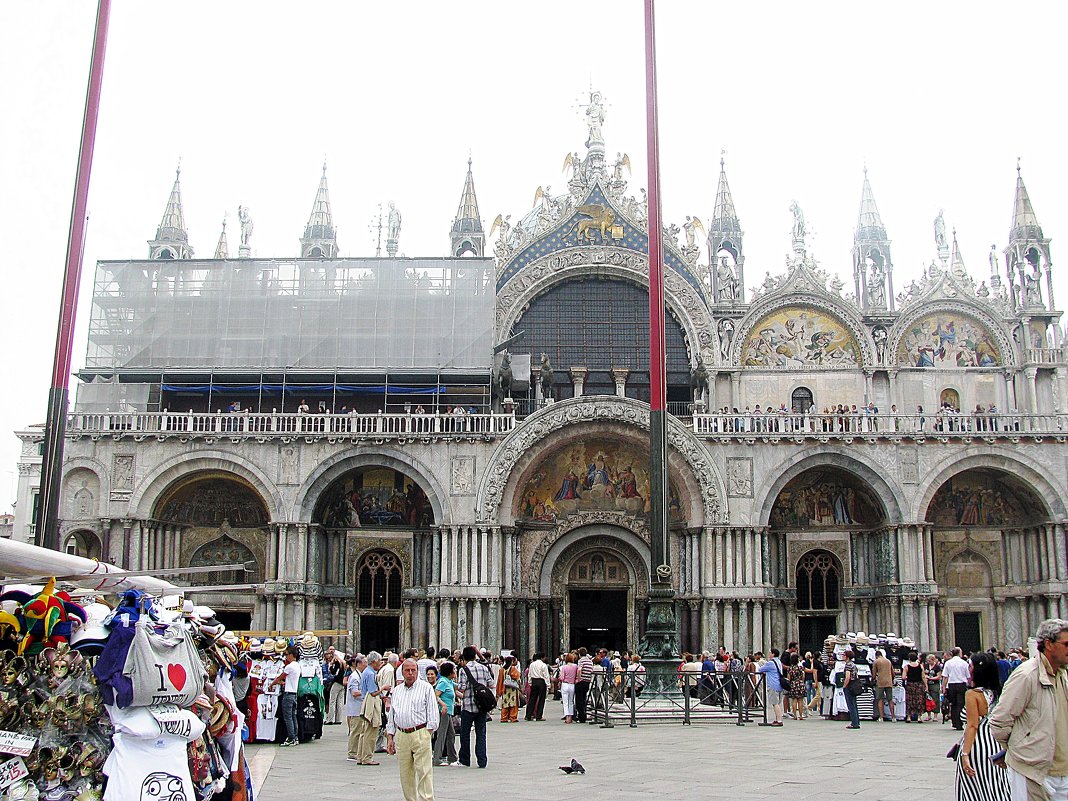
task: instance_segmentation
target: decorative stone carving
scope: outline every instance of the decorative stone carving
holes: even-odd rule
[[[611,422],[628,424],[644,430],[649,430],[649,407],[639,402],[625,398],[601,396],[585,396],[552,404],[532,415],[508,435],[493,455],[484,475],[476,510],[478,522],[490,522],[496,519],[505,487],[517,462],[541,440],[556,431],[571,425],[596,422]],[[668,444],[686,460],[700,486],[706,524],[724,522],[725,512],[721,504],[718,474],[707,452],[693,434],[674,418],[668,417]]]
[[[990,568],[991,579],[995,585],[1004,584],[1000,536],[996,533],[982,533],[964,530],[953,532],[940,532],[934,541],[935,580],[941,584],[945,585],[947,568],[950,562],[962,554],[970,551],[980,556]]]
[[[821,549],[832,553],[837,559],[842,568],[841,586],[853,583],[849,573],[855,573],[855,566],[851,563],[850,553],[851,549],[846,535],[836,536],[828,534],[787,534],[787,568],[786,582],[789,587],[795,587],[797,565],[803,555],[814,549]]]
[[[900,454],[899,463],[901,480],[903,484],[917,484],[919,479],[918,474],[918,450],[916,445],[899,445]]]
[[[636,594],[641,597],[648,593],[648,578],[642,556],[628,543],[610,536],[598,535],[584,538],[568,546],[560,555],[552,567],[551,592],[553,597],[563,597],[566,591],[568,580],[568,572],[573,562],[583,553],[593,550],[609,551],[618,554],[629,564],[636,578]],[[528,588],[532,595],[537,595],[545,556],[537,564],[537,568],[530,571]]]
[[[456,496],[469,496],[474,494],[475,488],[475,456],[457,456],[452,458],[450,470],[450,494]]]
[[[402,578],[402,586],[409,586],[413,580],[412,563],[412,539],[381,537],[367,537],[351,531],[348,536],[346,546],[347,561],[344,573],[348,585],[354,587],[356,583],[355,571],[366,553],[373,550],[382,549],[389,551],[397,556],[401,561],[403,573]]]
[[[112,460],[111,483],[110,498],[114,501],[129,501],[133,489],[135,456],[126,454],[114,454]]]
[[[753,498],[753,459],[749,457],[727,457],[727,493],[729,497]]]

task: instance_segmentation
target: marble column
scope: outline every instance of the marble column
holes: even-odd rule
[[[475,599],[471,602],[472,606],[471,629],[471,642],[476,644],[480,647],[485,648],[487,640],[486,633],[484,627],[482,601],[478,599]]]
[[[749,603],[746,601],[740,601],[738,605],[738,634],[737,647],[740,652],[752,652],[752,647],[750,642],[749,625]]]
[[[611,372],[614,380],[616,391],[616,395],[620,397],[626,397],[626,384],[630,370],[626,368],[612,368]]]
[[[500,617],[500,603],[496,600],[488,601],[486,633],[488,643],[487,648],[495,653],[499,652],[502,647]]]
[[[440,626],[440,604],[439,600],[435,598],[430,600],[429,607],[427,644],[439,647],[443,644],[442,642]]]
[[[704,602],[703,606],[701,648],[714,651],[720,642],[719,609],[719,601],[710,600]]]
[[[569,371],[573,386],[573,393],[574,397],[580,397],[583,395],[584,385],[589,370],[585,367],[572,366]]]
[[[723,618],[724,620],[722,641],[728,651],[734,651],[736,641],[735,637],[734,604],[730,600],[723,604]]]
[[[764,630],[764,603],[761,601],[754,601],[753,606],[753,622],[752,645],[752,650],[756,650],[767,651]]]

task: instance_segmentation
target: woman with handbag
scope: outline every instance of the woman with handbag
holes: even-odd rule
[[[521,674],[517,666],[517,659],[513,656],[507,656],[498,675],[496,694],[500,698],[501,714],[501,723],[518,722],[520,684]]]
[[[455,728],[453,722],[453,712],[456,702],[455,679],[455,666],[450,662],[444,662],[439,668],[428,667],[426,671],[427,681],[434,687],[439,706],[439,725],[433,736],[434,760],[439,766],[448,766],[458,761],[455,743]]]
[[[564,656],[564,661],[559,670],[559,677],[561,697],[563,704],[564,720],[565,724],[572,724],[575,708],[575,686],[578,678],[577,656],[573,651]]]
[[[989,712],[996,703],[1002,689],[995,656],[987,652],[977,652],[970,657],[969,664],[971,674],[970,687],[965,696],[966,723],[964,735],[958,749],[955,776],[956,801],[1009,801],[1010,797],[1007,772],[993,763],[990,758],[1001,748],[989,730]]]

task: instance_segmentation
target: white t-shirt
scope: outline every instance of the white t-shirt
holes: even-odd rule
[[[955,656],[946,661],[943,667],[943,675],[946,679],[946,684],[962,683],[966,684],[969,682],[970,674],[968,663],[960,657]]]
[[[283,672],[285,676],[284,692],[289,693],[297,693],[299,684],[299,680],[301,676],[301,668],[298,662],[293,661],[283,668]]]

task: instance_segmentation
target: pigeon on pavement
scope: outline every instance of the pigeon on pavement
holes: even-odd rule
[[[566,774],[585,774],[585,769],[576,759],[572,758],[570,765],[558,767]]]

